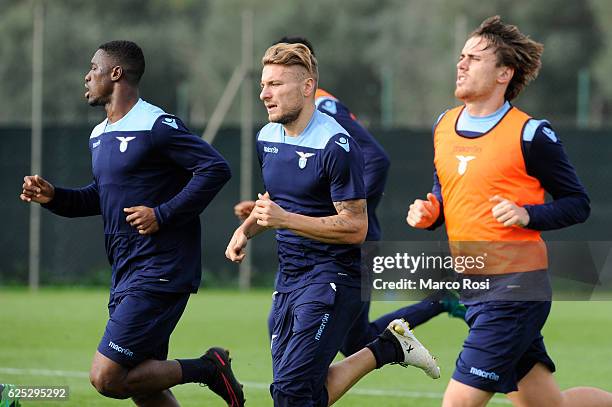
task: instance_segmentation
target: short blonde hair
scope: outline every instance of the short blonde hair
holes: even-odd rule
[[[262,59],[262,65],[274,64],[285,65],[289,66],[294,65],[302,66],[312,77],[317,85],[318,81],[318,64],[316,58],[311,52],[307,46],[298,43],[294,44],[282,43],[278,43],[268,48],[265,53]]]

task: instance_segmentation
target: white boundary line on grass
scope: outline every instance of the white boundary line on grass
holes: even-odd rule
[[[356,388],[351,390],[349,394],[366,396],[381,397],[416,398],[437,399],[442,400],[443,393],[393,390],[383,390]],[[36,369],[6,368],[0,367],[0,374],[12,375],[35,376],[50,376],[61,377],[84,378],[89,378],[88,372],[58,370]],[[269,384],[258,382],[248,382],[241,382],[246,387],[261,390],[269,390]],[[511,404],[508,400],[502,399],[492,399],[489,403],[502,404]]]

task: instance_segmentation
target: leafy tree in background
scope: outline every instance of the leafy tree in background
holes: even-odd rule
[[[549,119],[558,125],[576,125],[578,72],[583,68],[590,68],[601,49],[602,44],[600,30],[589,2],[568,2],[561,0],[547,0],[544,7],[528,2],[522,7],[508,7],[513,11],[512,18],[520,28],[545,45],[542,61],[543,65],[539,78],[530,86],[519,101],[526,109]]]
[[[260,60],[267,48],[276,40],[287,35],[298,35],[307,37],[313,42],[320,64],[320,84],[335,93],[344,100],[350,101],[351,107],[366,116],[376,116],[379,108],[379,82],[377,69],[365,57],[364,48],[373,38],[370,16],[387,3],[362,0],[348,0],[328,1],[314,0],[307,2],[280,2],[273,0],[259,0],[254,10],[254,64],[252,73],[254,83],[253,96],[257,98],[261,71]],[[241,12],[246,5],[253,5],[248,1],[229,0],[225,1],[212,1],[201,32],[200,51],[192,79],[196,95],[195,100],[199,112],[206,111],[206,116],[210,115],[233,71],[240,62],[241,52]],[[235,104],[228,117],[237,121],[239,117],[239,104]],[[259,109],[260,104],[256,104],[256,119],[265,121],[264,109]]]
[[[95,109],[90,109],[84,101],[84,77],[89,68],[90,60],[98,45],[112,39],[130,39],[138,43],[143,48],[147,61],[146,73],[141,86],[142,95],[152,102],[157,103],[172,111],[176,108],[176,94],[177,84],[187,80],[190,69],[190,64],[195,48],[193,31],[197,32],[207,5],[198,1],[182,1],[110,0],[103,2],[84,2],[76,0],[45,1],[44,54],[44,114],[46,122],[93,122],[103,119],[103,113]],[[0,88],[0,122],[29,122],[31,105],[32,2],[16,1],[5,1],[0,16],[0,61],[0,75],[3,84]]]
[[[187,88],[191,109],[191,125],[201,125],[209,118],[241,56],[241,12],[246,7],[254,7],[254,58],[252,91],[257,121],[266,121],[257,101],[261,54],[272,42],[284,35],[304,35],[314,43],[321,66],[321,84],[346,102],[362,120],[379,126],[381,118],[381,97],[383,90],[390,91],[393,125],[429,127],[443,108],[454,104],[453,91],[457,54],[467,34],[487,16],[498,14],[545,44],[541,76],[516,103],[539,117],[545,117],[557,124],[575,124],[577,72],[582,68],[590,68],[601,85],[595,95],[600,107],[612,98],[612,87],[607,79],[612,65],[612,50],[603,47],[612,36],[612,29],[607,22],[612,14],[612,6],[605,0],[570,2],[562,0],[494,0],[474,6],[473,0],[381,0],[348,0],[295,2],[232,0],[108,0],[104,2],[84,2],[77,0],[46,0],[44,88],[44,112],[47,123],[96,122],[103,114],[82,102],[83,78],[89,66],[90,57],[98,45],[108,40],[122,38],[134,40],[142,46],[148,63],[141,90],[143,97],[166,108],[170,112],[176,112],[179,87]],[[0,123],[28,123],[30,118],[32,2],[41,0],[0,0]],[[239,121],[240,103],[234,103],[226,120],[234,125]]]
[[[369,49],[374,62],[391,57],[394,70],[394,81],[401,92],[396,92],[395,116],[401,125],[431,125],[446,106],[459,104],[453,98],[455,75],[455,65],[466,36],[488,16],[500,14],[505,21],[514,24],[537,40],[544,43],[543,66],[540,76],[515,103],[536,115],[547,118],[558,124],[575,124],[577,72],[584,67],[589,67],[601,46],[599,30],[588,2],[568,2],[561,0],[548,0],[539,2],[498,0],[482,3],[475,7],[472,0],[459,0],[451,2],[440,0],[427,2],[397,0],[393,6],[381,11],[379,18],[378,43]]]
[[[593,93],[593,102],[592,109],[593,121],[595,125],[602,125],[607,121],[608,127],[612,124],[610,119],[612,116],[612,81],[610,81],[610,74],[612,71],[612,30],[610,26],[612,19],[612,3],[608,0],[591,0],[594,15],[596,16],[601,32],[599,40],[603,45],[600,53],[592,64],[593,82],[590,89]]]
[[[30,120],[31,85],[30,87],[31,73],[30,69],[32,49],[31,30],[32,22],[30,6],[27,2],[0,0],[0,49],[0,121],[14,123],[24,122]]]

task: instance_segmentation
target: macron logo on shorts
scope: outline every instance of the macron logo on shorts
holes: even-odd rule
[[[483,378],[495,381],[499,381],[499,377],[496,373],[492,372],[487,372],[483,370],[475,368],[476,367],[471,367],[470,372],[470,374],[476,375]]]
[[[126,348],[123,348],[115,344],[114,342],[110,341],[109,342],[108,346],[115,350],[116,351],[125,355],[129,357],[133,357],[134,355],[132,351]]]
[[[322,318],[322,321],[320,326],[315,336],[315,340],[318,341],[319,341],[327,324],[329,321],[329,313],[325,313]]]

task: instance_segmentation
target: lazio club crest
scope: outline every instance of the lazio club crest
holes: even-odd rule
[[[303,169],[306,167],[307,163],[307,159],[315,155],[314,153],[306,153],[298,151],[295,152],[300,156],[298,163],[298,167],[301,169]]]
[[[456,155],[456,157],[459,161],[458,168],[458,174],[461,175],[465,174],[466,170],[467,170],[468,162],[476,158],[475,156],[470,156]]]
[[[137,137],[116,137],[116,139],[120,141],[119,149],[121,153],[123,153],[127,150],[128,146],[128,143],[136,138]]]

